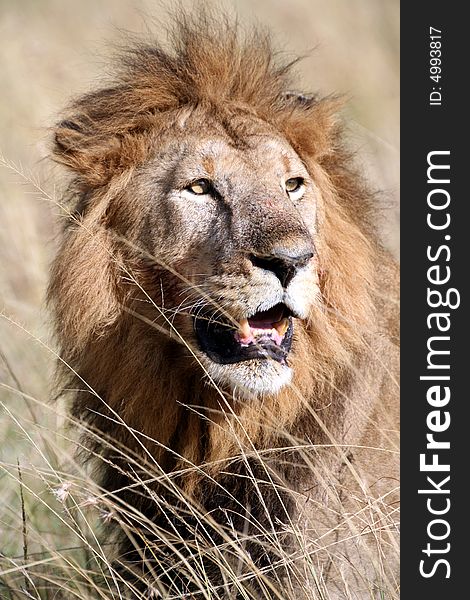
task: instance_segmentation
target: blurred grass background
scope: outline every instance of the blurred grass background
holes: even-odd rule
[[[27,517],[52,545],[68,544],[63,529],[49,518],[45,520],[43,502],[50,504],[52,496],[38,470],[47,460],[41,456],[45,443],[54,445],[54,453],[62,469],[68,452],[68,442],[60,437],[57,413],[47,407],[54,360],[44,306],[44,294],[60,210],[12,168],[0,168],[0,303],[3,316],[0,322],[0,456],[0,505],[0,553],[10,557],[20,555],[22,546],[19,484],[17,480],[16,461],[21,463],[26,486],[31,488],[24,498]],[[351,143],[374,188],[381,191],[383,238],[394,253],[398,253],[398,125],[399,113],[398,30],[399,0],[258,0],[235,0],[218,4],[236,9],[243,24],[257,21],[271,29],[278,46],[293,55],[307,55],[299,67],[299,90],[346,93],[350,100],[345,112]],[[86,91],[99,83],[112,42],[118,40],[122,30],[146,33],[149,28],[158,28],[148,15],[164,22],[166,18],[162,4],[146,0],[0,0],[0,152],[6,161],[14,163],[28,178],[38,181],[46,193],[52,195],[57,181],[48,161],[49,128],[71,96]],[[29,552],[34,551],[34,533],[30,533]],[[182,5],[198,5],[195,0]]]

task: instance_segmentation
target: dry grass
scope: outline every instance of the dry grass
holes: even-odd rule
[[[0,324],[0,598],[140,598],[142,594],[127,583],[109,560],[110,540],[99,536],[107,522],[118,518],[129,533],[144,519],[128,506],[117,511],[116,499],[105,495],[73,458],[71,432],[63,427],[69,420],[60,406],[49,403],[51,375],[56,358],[43,302],[49,262],[53,254],[56,228],[63,215],[53,184],[60,181],[47,164],[47,129],[69,96],[88,89],[103,68],[95,55],[107,56],[102,41],[117,39],[120,27],[143,32],[147,14],[156,12],[154,1],[84,0],[80,3],[52,0],[11,2],[0,0],[0,36],[2,40],[0,119],[3,125],[0,140],[4,168],[0,170],[0,274],[2,318]],[[384,238],[393,251],[397,251],[398,124],[398,85],[397,28],[398,2],[295,0],[260,0],[253,9],[248,0],[231,3],[247,21],[254,16],[274,30],[289,52],[302,54],[318,45],[317,51],[299,67],[306,90],[343,91],[352,97],[346,116],[351,120],[350,135],[375,186],[384,192]],[[199,583],[202,598],[219,598],[221,593],[207,584],[204,565],[181,554],[182,567]],[[197,558],[207,544],[207,518],[190,505],[197,526],[193,538],[196,547],[186,549]],[[225,558],[234,538],[222,531],[227,541],[216,556],[229,581],[237,582],[240,578]],[[379,595],[371,590],[371,597],[397,598],[394,582],[388,581]],[[177,549],[179,541],[153,531],[160,547]],[[242,541],[236,546],[241,566],[251,564]],[[170,591],[161,596],[156,589],[154,597],[181,598]],[[149,479],[163,476],[155,468],[146,474]],[[321,598],[321,592],[312,589],[311,598]],[[72,431],[78,432],[82,424],[73,422]],[[245,590],[240,592],[242,598],[252,598]],[[288,563],[294,558],[284,555],[281,559]],[[303,535],[291,524],[296,536]],[[313,556],[310,564],[315,577]],[[143,523],[151,531],[152,523]],[[287,591],[286,598],[296,597]]]

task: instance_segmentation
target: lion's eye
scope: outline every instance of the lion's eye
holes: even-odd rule
[[[205,195],[210,193],[212,189],[212,185],[210,181],[206,179],[200,179],[195,181],[188,185],[186,189],[187,189],[192,193],[196,195]]]
[[[305,190],[305,180],[301,177],[293,177],[295,178],[290,178],[285,181],[285,189],[291,200],[296,201],[300,199],[303,195]]]
[[[297,178],[291,178],[285,181],[285,187],[286,191],[290,194],[297,192],[299,192],[304,186],[304,179],[300,177],[295,177]]]

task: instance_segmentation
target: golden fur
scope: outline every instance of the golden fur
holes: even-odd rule
[[[315,455],[315,468],[329,469],[327,478],[346,490],[369,489],[376,498],[394,489],[396,470],[391,459],[390,431],[396,428],[396,391],[391,374],[396,365],[396,268],[374,235],[372,197],[342,146],[337,98],[306,97],[292,92],[292,65],[281,63],[272,52],[268,37],[258,33],[244,40],[229,23],[213,24],[208,16],[196,18],[181,17],[169,51],[155,44],[136,45],[122,53],[114,80],[106,87],[81,97],[69,107],[68,116],[55,129],[54,156],[75,174],[70,189],[73,217],[65,232],[53,269],[49,291],[62,358],[77,374],[71,377],[69,368],[60,367],[67,387],[82,390],[73,393],[72,413],[149,462],[144,447],[167,473],[197,465],[202,471],[191,469],[179,482],[188,495],[201,499],[203,471],[222,480],[228,465],[242,452],[251,453],[303,443],[338,447]],[[154,160],[161,148],[188,141],[189,153],[194,139],[214,135],[239,149],[246,137],[260,134],[281,139],[300,158],[316,188],[315,261],[311,276],[320,293],[309,307],[308,319],[296,320],[290,363],[293,381],[276,392],[239,396],[225,384],[213,385],[205,379],[187,314],[175,312],[184,299],[183,291],[202,284],[197,273],[205,273],[210,262],[186,251],[191,242],[189,231],[165,231],[165,214],[152,216],[152,183],[160,171]],[[324,477],[311,470],[283,471],[273,458],[272,466],[294,490],[305,490],[320,503],[326,491],[311,492]],[[115,463],[120,461],[91,435],[86,444]],[[377,467],[376,452],[364,452],[363,447],[382,448],[385,459]],[[106,487],[114,490],[109,466],[101,477]],[[267,160],[255,178],[263,177],[270,167]],[[377,483],[384,477],[388,478],[385,487]],[[316,506],[317,522],[323,512]],[[236,308],[229,314],[237,320]]]

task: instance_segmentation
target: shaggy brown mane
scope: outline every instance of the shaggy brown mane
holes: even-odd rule
[[[54,264],[49,292],[63,364],[59,368],[64,388],[71,389],[72,414],[139,457],[142,464],[154,462],[167,473],[197,465],[222,482],[229,463],[243,452],[256,457],[256,452],[292,445],[299,439],[319,445],[358,443],[373,410],[371,399],[353,403],[354,390],[371,385],[371,368],[379,381],[383,368],[373,362],[382,349],[379,331],[385,321],[394,320],[376,290],[394,280],[394,267],[374,237],[371,194],[353,167],[350,155],[343,149],[341,127],[336,115],[339,99],[293,94],[294,63],[273,52],[268,35],[257,32],[243,37],[233,24],[206,14],[201,17],[179,16],[168,50],[156,42],[133,45],[121,53],[113,81],[109,85],[75,100],[55,131],[54,157],[74,173],[72,187],[73,217],[64,234],[62,245]],[[148,303],[148,298],[159,299],[159,290],[148,274],[146,242],[138,237],[142,221],[138,200],[133,216],[121,217],[127,189],[141,172],[158,138],[170,134],[190,110],[211,115],[235,141],[243,138],[243,117],[260,119],[286,138],[307,167],[323,198],[316,248],[323,306],[313,309],[306,323],[299,329],[293,361],[294,381],[277,394],[266,396],[262,402],[241,402],[207,384],[190,353],[161,332],[169,326]],[[124,472],[124,460],[116,449],[90,434],[84,445]],[[185,492],[198,498],[207,492],[201,473],[193,470],[179,482]],[[114,490],[120,480],[114,468],[103,466],[102,481],[105,488]],[[162,271],[173,268],[171,248],[157,260]],[[303,477],[301,468],[291,476],[299,481]],[[287,466],[281,478],[290,477]]]
[[[171,127],[176,112],[185,107],[203,106],[216,115],[225,127],[230,127],[230,119],[235,114],[254,115],[274,125],[304,155],[329,162],[339,184],[344,183],[346,193],[337,195],[354,221],[365,221],[370,209],[369,194],[363,189],[357,189],[357,178],[347,171],[351,158],[343,154],[340,128],[336,114],[343,101],[336,97],[301,96],[302,102],[289,101],[298,95],[292,92],[294,75],[293,70],[298,60],[286,61],[272,50],[269,34],[256,30],[244,38],[232,23],[205,13],[197,17],[179,16],[172,34],[172,48],[166,51],[155,39],[147,44],[139,43],[124,48],[117,58],[114,78],[108,87],[89,93],[78,99],[67,109],[71,116],[61,123],[55,135],[55,158],[76,172],[87,186],[97,187],[106,183],[120,172],[138,164],[146,157],[145,135],[154,129]]]

